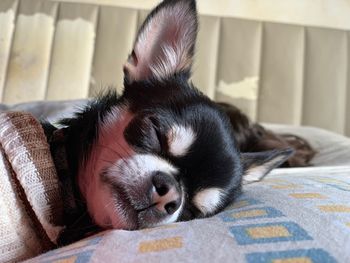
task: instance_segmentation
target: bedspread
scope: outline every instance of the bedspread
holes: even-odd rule
[[[62,204],[56,172],[51,156],[49,146],[46,141],[46,138],[39,122],[33,118],[30,114],[17,112],[9,112],[5,113],[0,113],[0,238],[0,262],[11,262],[26,259],[44,252],[53,247],[59,233],[62,228],[59,226],[62,219]]]
[[[72,263],[95,262],[198,262],[206,263],[219,262],[244,262],[251,263],[292,262],[335,263],[350,262],[350,166],[333,167],[282,169],[274,171],[261,182],[245,186],[243,195],[230,207],[223,212],[211,218],[176,223],[156,228],[137,231],[125,231],[117,230],[105,232],[60,249],[49,252],[39,257],[28,261],[28,263],[47,262],[68,262]]]

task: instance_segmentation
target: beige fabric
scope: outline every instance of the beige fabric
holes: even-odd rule
[[[50,150],[41,126],[30,114],[24,113],[0,113],[0,237],[0,262],[11,262],[28,258],[50,249],[56,240],[61,229],[60,225],[62,218],[62,202],[59,189],[59,185],[54,165],[50,154]]]
[[[193,81],[209,97],[232,102],[238,101],[248,114],[259,121],[300,125],[311,125],[350,135],[350,115],[346,114],[350,106],[350,30],[335,23],[326,24],[322,23],[296,24],[294,20],[278,22],[277,17],[271,22],[261,20],[261,15],[254,19],[246,19],[221,16],[217,14],[213,16],[201,15],[200,19],[201,25],[198,39]],[[47,99],[54,100],[83,98],[94,95],[108,85],[116,85],[121,92],[123,83],[122,65],[130,50],[138,28],[146,15],[147,11],[114,6],[38,0],[1,0],[0,5],[0,22],[2,37],[0,44],[0,100],[5,103],[14,103]],[[218,91],[221,82],[231,86],[251,78],[258,79],[258,101],[242,101],[241,94],[232,93],[224,98]],[[199,2],[200,9],[207,4]]]

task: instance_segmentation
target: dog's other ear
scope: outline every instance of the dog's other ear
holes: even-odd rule
[[[288,148],[284,150],[277,150],[261,152],[253,153],[242,153],[241,158],[243,166],[243,183],[246,184],[255,182],[259,181],[273,169],[279,166],[287,160],[290,156],[294,154],[294,149]]]
[[[151,78],[162,79],[168,76],[181,72],[189,74],[191,69],[198,26],[196,4],[196,0],[164,0],[148,16],[139,31],[132,52],[124,66],[125,81],[131,82],[142,80],[146,80]]]

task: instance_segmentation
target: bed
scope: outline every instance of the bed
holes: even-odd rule
[[[350,262],[350,139],[349,98],[350,62],[350,28],[345,25],[301,21],[272,20],[262,17],[242,17],[221,12],[211,13],[203,7],[200,18],[202,29],[199,35],[197,59],[193,81],[212,99],[236,104],[253,119],[263,123],[267,127],[277,132],[295,134],[308,140],[317,152],[310,168],[276,169],[261,182],[246,185],[239,200],[223,212],[211,218],[178,223],[151,229],[136,231],[107,231],[62,248],[51,250],[47,247],[28,247],[26,240],[19,244],[13,244],[13,250],[5,250],[0,245],[0,261],[57,262],[262,262]],[[148,11],[130,4],[119,5],[112,1],[79,1],[1,0],[0,8],[0,112],[29,112],[34,118],[55,121],[63,117],[71,116],[72,112],[86,103],[86,99],[101,91],[106,85],[113,84],[120,91],[122,87],[122,75],[121,66],[129,51],[138,27]]]
[[[60,249],[52,250],[27,262],[182,262],[250,262],[346,262],[350,260],[350,219],[350,177],[350,139],[323,129],[311,127],[299,127],[287,125],[265,124],[265,126],[279,133],[287,132],[306,138],[318,153],[312,161],[313,166],[308,168],[276,169],[262,181],[245,186],[243,196],[223,212],[211,218],[171,224],[155,228],[136,231],[117,230],[104,232]],[[10,106],[1,105],[3,111],[22,111],[29,112],[38,119],[48,119],[53,122],[63,117],[69,117],[76,110],[83,106],[88,100],[28,103]]]

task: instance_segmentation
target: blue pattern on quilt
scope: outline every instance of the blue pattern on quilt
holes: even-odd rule
[[[293,222],[278,222],[274,223],[253,224],[238,226],[234,226],[230,228],[230,231],[239,245],[245,245],[261,243],[274,243],[284,241],[291,241],[312,240],[312,237],[308,235],[306,231],[297,224]]]
[[[299,250],[278,251],[274,252],[254,253],[249,254],[245,257],[248,263],[270,263],[278,260],[288,262],[301,262],[324,263],[338,263],[335,259],[325,251],[322,249],[297,249]]]

